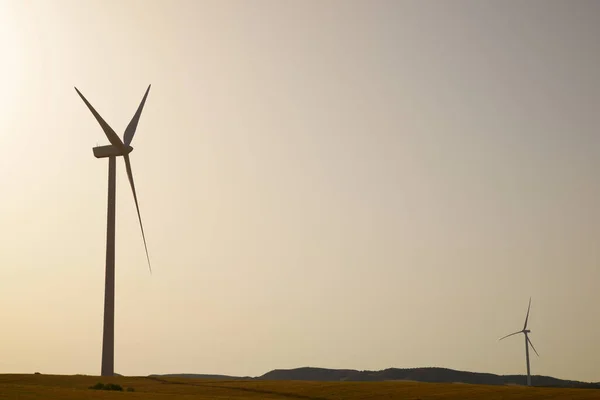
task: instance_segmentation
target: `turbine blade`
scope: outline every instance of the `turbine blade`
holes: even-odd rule
[[[527,340],[529,344],[529,346],[530,344],[532,348],[538,357],[539,357],[539,354],[536,350],[528,336],[527,335]]]
[[[151,85],[149,85],[137,110],[135,114],[126,129],[124,133],[123,139],[125,146],[128,146],[131,142],[135,133],[139,120],[149,92]]]
[[[135,187],[133,177],[129,155],[125,153],[124,157],[128,178],[131,186],[135,203],[136,208],[141,230],[145,248],[148,263],[149,267],[150,273],[152,273],[150,261],[147,246],[141,217]]]
[[[503,337],[499,339],[499,341],[511,336],[521,333],[522,333],[522,331],[518,331],[518,332],[513,333]]]
[[[115,132],[104,120],[87,100],[79,90],[75,86],[75,89],[101,126],[104,132],[111,144],[121,149],[126,149],[119,137]]]
[[[528,309],[525,322],[523,330],[525,330],[527,328],[528,318],[530,310],[531,302],[531,297],[530,297]]]

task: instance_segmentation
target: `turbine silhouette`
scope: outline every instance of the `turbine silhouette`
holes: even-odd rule
[[[526,360],[527,370],[527,386],[531,386],[530,364],[529,351],[529,347],[530,345],[539,358],[539,355],[532,343],[528,335],[531,331],[527,329],[528,319],[531,303],[531,297],[529,300],[529,304],[525,321],[524,326],[522,330],[510,334],[499,339],[499,341],[514,335],[521,333],[525,335]]]
[[[133,195],[149,268],[151,273],[151,266],[137,197],[129,155],[133,150],[130,144],[135,134],[140,117],[150,89],[150,84],[135,114],[125,130],[122,141],[115,132],[104,120],[76,87],[76,91],[97,120],[111,144],[92,148],[95,158],[109,158],[107,232],[106,263],[103,337],[101,376],[114,376],[114,309],[115,287],[115,209],[116,187],[116,157],[122,156],[124,160],[127,174]]]

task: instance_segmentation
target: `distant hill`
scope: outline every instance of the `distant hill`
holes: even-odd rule
[[[217,380],[251,380],[256,378],[248,377],[239,377],[223,375],[205,374],[194,374],[182,373],[180,374],[163,374],[161,375],[157,374],[149,375],[149,377],[168,377],[191,378],[198,379]]]
[[[404,369],[392,368],[376,371],[341,370],[306,367],[288,370],[274,370],[256,378],[262,380],[302,380],[325,381],[382,381],[405,380],[424,382],[457,383],[492,385],[526,385],[526,375],[498,375],[487,373],[479,373],[432,367],[424,368],[412,368]],[[576,381],[563,380],[546,376],[532,375],[532,385],[537,386],[581,388],[596,388],[600,389],[600,385],[596,383],[588,383]]]
[[[363,371],[348,369],[332,369],[307,367],[292,369],[277,369],[258,377],[240,377],[221,375],[193,374],[150,375],[152,376],[193,378],[217,380],[269,380],[276,381],[280,380],[323,381],[387,381],[402,380],[424,382],[481,384],[486,385],[526,385],[526,375],[498,375],[487,373],[480,373],[454,370],[445,368],[430,367],[426,368],[409,368],[405,369],[391,368],[378,371]],[[532,385],[540,387],[589,388],[600,389],[600,383],[589,383],[576,381],[564,380],[546,376],[532,375]]]

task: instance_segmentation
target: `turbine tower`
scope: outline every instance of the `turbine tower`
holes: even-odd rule
[[[111,144],[92,148],[95,158],[108,158],[109,163],[108,174],[108,201],[107,224],[106,264],[105,287],[103,335],[101,376],[114,376],[114,315],[115,293],[115,209],[116,187],[116,157],[122,156],[124,160],[129,182],[132,190],[145,248],[149,268],[151,273],[150,261],[137,198],[129,155],[133,149],[130,145],[136,130],[150,87],[149,85],[144,96],[134,116],[125,130],[122,141],[112,128],[108,125],[76,87],[76,91],[92,113],[106,135]]]
[[[531,303],[531,299],[530,297],[528,309],[523,329],[514,333],[508,335],[499,339],[502,340],[508,337],[521,333],[523,333],[525,338],[526,359],[527,371],[527,386],[531,386],[530,364],[529,351],[529,346],[530,344],[535,353],[539,356],[528,335],[531,331],[527,329],[528,318],[530,310]]]

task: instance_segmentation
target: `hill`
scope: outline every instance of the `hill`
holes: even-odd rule
[[[376,371],[341,370],[305,367],[288,370],[273,370],[256,379],[269,380],[303,380],[326,381],[392,381],[399,380],[436,383],[462,383],[484,385],[526,385],[526,375],[501,375],[463,371],[437,367],[401,369],[392,368]],[[600,384],[558,379],[553,377],[532,375],[532,385],[543,387],[589,388],[600,389]]]
[[[292,381],[309,381],[334,382],[338,381],[359,382],[408,381],[435,383],[461,383],[483,385],[526,385],[526,375],[501,375],[463,371],[459,371],[451,369],[431,367],[427,368],[410,368],[404,369],[392,368],[376,371],[363,371],[348,369],[333,369],[306,367],[293,369],[276,369],[258,377],[238,377],[218,375],[179,374],[163,375],[151,375],[156,377],[160,376],[207,379],[232,380],[247,380]],[[532,375],[532,386],[547,387],[580,388],[600,389],[600,384],[558,379],[553,377]]]
[[[163,377],[167,378],[170,377],[198,379],[209,380],[251,380],[255,378],[249,377],[238,377],[225,375],[203,374],[190,374],[182,373],[180,374],[164,374],[160,375],[154,374],[148,376],[151,377]]]

